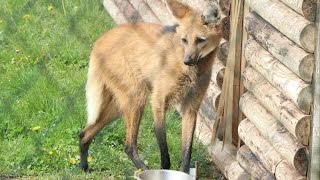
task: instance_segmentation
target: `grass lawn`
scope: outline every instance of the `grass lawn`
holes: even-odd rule
[[[135,168],[124,152],[125,132],[123,120],[116,121],[101,132],[92,144],[89,152],[90,156],[90,165],[95,171],[89,174],[85,174],[79,170],[78,133],[82,128],[86,119],[84,89],[88,64],[88,59],[92,43],[105,31],[115,25],[104,9],[100,1],[72,0],[2,0],[0,7],[0,145],[0,178],[61,179],[131,179]],[[151,168],[159,168],[159,152],[153,130],[150,108],[148,108],[145,113],[138,141],[139,141],[140,155]],[[180,157],[180,118],[172,111],[167,116],[168,138],[169,148],[173,165],[171,169],[178,169]],[[193,153],[193,160],[200,161],[201,175],[208,178],[215,176],[211,172],[210,165],[205,159],[205,148],[195,141]]]

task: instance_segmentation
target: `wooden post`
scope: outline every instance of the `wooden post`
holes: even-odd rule
[[[300,142],[304,145],[308,145],[310,130],[311,116],[303,114],[295,105],[278,90],[274,87],[259,73],[251,67],[247,67],[242,74],[242,81],[245,87],[255,95],[255,96],[272,115],[277,118],[294,137]]]
[[[309,113],[311,105],[312,99],[312,92],[311,85],[304,82],[298,77],[290,70],[281,63],[255,41],[250,39],[246,44],[245,49],[245,56],[248,62],[259,72],[274,86],[278,89],[285,95],[289,98],[304,112]]]
[[[242,168],[251,175],[253,179],[266,180],[275,180],[275,178],[263,165],[260,161],[251,151],[247,145],[243,145],[238,151],[236,157],[237,160]]]
[[[284,3],[297,12],[303,16],[308,20],[311,21],[315,21],[316,9],[317,5],[316,0],[280,0]]]
[[[240,103],[240,107],[243,112],[246,116],[256,127],[261,133],[265,137],[270,141],[273,146],[290,164],[294,166],[297,171],[302,175],[306,175],[308,163],[306,150],[287,130],[270,114],[250,92],[246,92],[241,98]]]
[[[255,11],[262,17],[290,39],[309,52],[313,52],[315,47],[315,28],[314,24],[307,20],[285,5],[277,0],[247,0],[247,1],[251,8]]]
[[[308,177],[311,180],[319,180],[320,178],[320,0],[318,0],[317,13],[317,31],[316,38],[317,36],[316,53],[315,55],[316,59],[315,71],[314,75],[313,90],[314,95],[313,96],[313,109],[312,130],[312,134],[310,138],[310,161]]]
[[[231,39],[229,49],[228,59],[226,67],[224,82],[223,83],[225,88],[223,88],[224,94],[224,109],[223,107],[225,128],[224,138],[225,142],[229,143],[238,144],[238,138],[237,127],[239,123],[239,112],[240,114],[239,108],[240,88],[241,66],[242,40],[242,36],[243,10],[244,0],[233,0],[231,3],[231,27],[230,31],[232,32],[230,37]]]
[[[119,24],[127,23],[128,21],[121,11],[120,10],[116,5],[113,0],[104,0],[103,3],[103,4],[105,8],[116,23]]]
[[[314,66],[314,58],[313,54],[308,53],[299,47],[276,29],[257,14],[253,12],[248,16],[246,17],[245,24],[246,29],[257,42],[265,49],[269,52],[275,57],[282,63],[296,74],[306,82],[310,83],[312,79],[313,70]]]

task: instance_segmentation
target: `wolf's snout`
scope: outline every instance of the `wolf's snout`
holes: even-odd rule
[[[192,56],[187,56],[189,57],[184,58],[184,64],[187,65],[193,65],[194,63],[194,58],[190,57]]]

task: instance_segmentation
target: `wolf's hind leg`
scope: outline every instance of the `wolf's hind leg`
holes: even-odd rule
[[[101,129],[114,120],[120,115],[120,112],[117,103],[116,103],[112,94],[109,90],[105,89],[103,89],[102,94],[102,102],[100,106],[98,105],[94,105],[94,107],[98,108],[98,113],[96,117],[90,117],[90,115],[89,114],[88,120],[86,126],[81,132],[79,136],[80,156],[81,159],[80,166],[84,171],[88,171],[88,164],[87,159],[88,155],[88,151],[90,144],[95,136]],[[88,104],[88,106],[89,106],[93,105],[92,104]],[[88,111],[91,108],[89,107],[88,107]],[[94,92],[92,93],[96,93],[98,92]],[[87,93],[87,97],[88,99],[88,95]]]

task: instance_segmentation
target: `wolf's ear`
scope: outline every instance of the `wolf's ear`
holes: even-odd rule
[[[221,17],[221,11],[218,4],[215,2],[210,1],[204,9],[202,15],[201,14],[202,23],[210,28],[214,27],[218,25],[219,25]]]
[[[176,0],[165,0],[165,3],[170,13],[178,20],[180,20],[187,16],[191,10],[192,9],[188,6]]]

